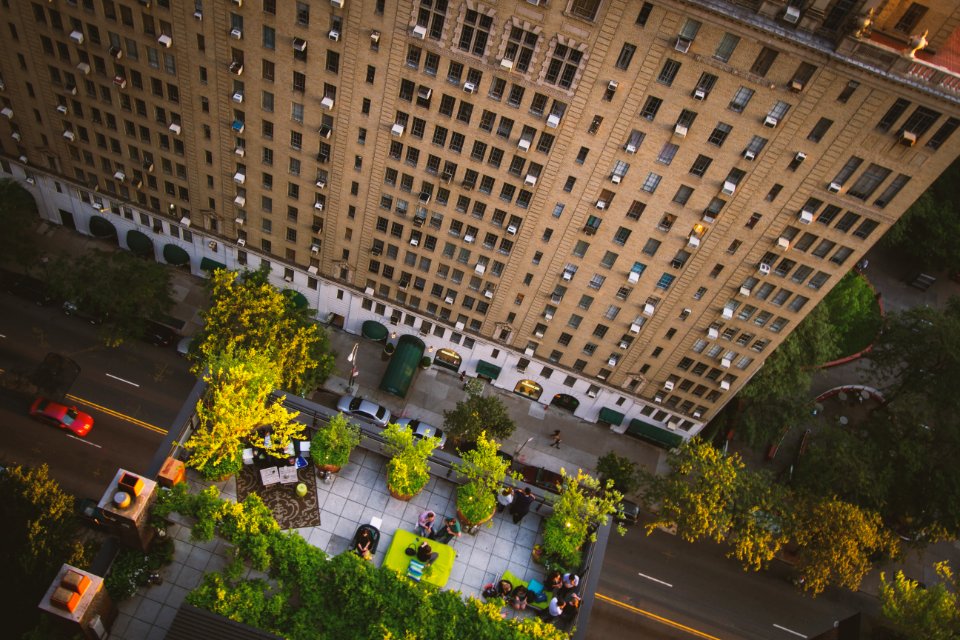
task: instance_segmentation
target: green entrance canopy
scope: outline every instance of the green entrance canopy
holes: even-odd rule
[[[116,228],[109,220],[99,216],[93,216],[89,222],[89,229],[91,234],[98,238],[116,238],[118,235]]]
[[[296,308],[301,309],[307,308],[309,304],[308,301],[304,295],[298,291],[291,289],[284,289],[283,294],[291,300]]]
[[[501,367],[482,360],[477,362],[476,373],[480,376],[486,377],[494,381],[499,375],[501,371]]]
[[[384,340],[388,334],[388,328],[376,320],[368,320],[363,322],[362,327],[362,336],[375,341]]]
[[[425,350],[426,344],[416,336],[405,335],[400,337],[393,355],[381,381],[379,388],[384,391],[401,397],[405,397]]]
[[[134,253],[143,256],[153,256],[154,252],[153,243],[151,239],[145,234],[135,229],[129,230],[126,237],[128,248]]]
[[[218,262],[207,257],[203,257],[201,261],[200,266],[201,270],[209,271],[213,271],[219,269],[226,269],[226,264]]]
[[[603,407],[600,411],[598,420],[614,426],[620,426],[625,417],[625,415],[609,408]]]
[[[164,260],[168,263],[174,266],[181,266],[190,263],[190,256],[184,249],[177,245],[173,244],[168,244],[164,246],[163,252]]]
[[[633,436],[651,443],[657,446],[667,449],[675,448],[682,444],[684,439],[680,435],[639,419],[633,419],[627,429],[626,433]]]

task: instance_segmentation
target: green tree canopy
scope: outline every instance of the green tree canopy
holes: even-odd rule
[[[940,582],[923,588],[917,581],[909,579],[899,570],[891,583],[881,572],[880,598],[883,616],[890,621],[905,640],[954,640],[960,636],[960,584],[946,561],[934,565]]]
[[[223,270],[215,270],[210,279],[211,305],[203,314],[205,325],[194,341],[196,346],[192,349],[196,373],[200,373],[205,365],[217,354],[225,352],[231,344],[239,351],[249,350],[266,356],[278,371],[279,387],[297,394],[305,394],[320,385],[334,371],[334,356],[326,333],[312,320],[309,309],[298,308],[292,299],[270,284],[265,269],[240,273]]]
[[[6,247],[0,254],[0,262],[22,266],[33,264],[37,259],[39,252],[34,231],[39,221],[37,204],[31,193],[13,179],[1,179],[0,184],[0,221],[6,237]]]
[[[128,252],[118,251],[90,251],[79,257],[67,258],[61,257],[49,263],[44,272],[44,279],[56,295],[75,304],[89,313],[104,319],[99,333],[108,346],[117,346],[127,339],[139,336],[143,329],[143,318],[161,318],[172,306],[170,271],[165,266],[138,257]]]
[[[626,495],[634,494],[640,486],[639,466],[634,462],[611,451],[597,459],[597,469],[600,480],[604,482],[611,480],[615,489]]]
[[[475,395],[469,395],[467,399],[459,402],[453,410],[444,412],[444,426],[448,433],[448,437],[453,438],[462,443],[471,443],[477,441],[481,433],[485,432],[496,439],[502,440],[510,436],[514,431],[516,427],[508,413],[506,407],[500,399],[494,396],[486,397]]]

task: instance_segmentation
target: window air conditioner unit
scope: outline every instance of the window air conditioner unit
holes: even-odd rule
[[[743,152],[743,156],[745,160],[751,161],[755,160],[757,154],[753,151],[748,149]]]
[[[432,95],[432,89],[428,87],[420,86],[417,92],[419,98],[425,100],[429,100]]]
[[[475,271],[477,274],[481,274],[481,275],[485,273],[485,265],[481,264],[477,264],[475,267]]]
[[[67,114],[69,108],[65,105],[57,105],[56,110],[61,114]]]
[[[563,280],[569,281],[572,280],[573,274],[574,276],[573,272],[566,270],[562,272],[562,276]]]
[[[144,170],[148,172],[148,173],[152,173],[154,170],[154,163],[150,161],[144,161],[143,166]]]
[[[534,356],[535,352],[535,349],[530,347],[526,347],[528,348],[525,348],[524,353],[526,356]]]
[[[827,190],[832,193],[837,193],[841,191],[842,185],[836,182],[832,182],[828,185]]]
[[[618,358],[616,357],[610,357],[607,362],[608,366],[616,366],[618,362]]]
[[[232,128],[234,132],[238,134],[242,134],[245,129],[245,125],[243,121],[235,120],[232,124]]]
[[[80,31],[72,31],[69,37],[75,44],[79,45],[83,44],[84,40],[84,34]]]
[[[22,137],[19,131],[13,131],[11,134],[11,138],[18,142],[20,142],[22,138]]]
[[[649,303],[645,303],[643,309],[644,314],[649,316],[654,314],[656,308],[654,304]]]
[[[245,247],[246,243],[246,239],[242,238],[238,238],[236,241],[236,244],[241,247]]]
[[[412,29],[412,35],[417,38],[422,40],[425,39],[427,31],[425,27],[418,25]]]
[[[194,18],[198,20],[202,20],[203,16],[203,12],[198,10],[193,13]]]
[[[245,157],[245,148],[239,146],[235,148],[235,154],[239,157]]]
[[[537,182],[537,177],[531,174],[528,174],[525,178],[525,185],[530,186],[535,186]]]
[[[760,263],[758,267],[759,273],[763,275],[768,275],[771,271],[771,266],[766,263]]]
[[[475,92],[476,88],[475,84],[470,82],[465,82],[463,86],[463,91],[469,94],[473,94]]]
[[[610,179],[612,183],[616,184],[620,184],[622,180],[622,176],[621,176],[617,174],[613,174]]]
[[[113,178],[121,182],[125,181],[125,175],[122,171],[119,171],[115,172]]]
[[[181,225],[185,227],[189,227],[191,223],[191,219],[188,217],[184,216],[179,220],[180,225]]]
[[[328,38],[333,41],[337,42],[340,38],[340,33],[339,31],[335,29],[331,29],[328,33]]]
[[[18,158],[18,159],[21,163],[26,164],[28,163],[28,157],[25,155],[20,155]]]
[[[605,210],[608,204],[606,201],[602,200],[598,200],[595,205],[597,209],[601,210]]]
[[[163,47],[167,48],[171,47],[172,43],[172,38],[168,35],[164,34],[158,37],[158,44]]]
[[[307,41],[301,38],[295,37],[293,40],[293,47],[295,51],[302,52],[306,51],[307,47]]]
[[[700,244],[700,239],[699,237],[695,235],[691,235],[688,239],[688,246],[694,247],[698,247]]]
[[[232,98],[233,101],[237,103],[241,103],[243,102],[244,96],[243,92],[239,91],[233,93]]]
[[[246,178],[245,173],[237,171],[233,177],[234,181],[238,184],[243,185]]]
[[[619,85],[618,82],[612,80],[608,82],[607,90],[611,92],[615,92],[618,88]]]
[[[668,380],[664,382],[664,389],[667,391],[671,391],[673,390],[675,385],[674,381]]]
[[[692,40],[689,39],[682,36],[678,36],[675,45],[675,50],[684,53],[688,53],[691,43],[692,45]]]
[[[343,9],[345,4],[345,0],[331,0],[331,6],[332,6],[339,9]]]
[[[548,116],[546,123],[548,127],[552,128],[556,128],[560,123],[561,118],[558,115],[552,114]]]
[[[712,339],[715,339],[719,337],[719,330],[715,327],[709,327],[708,330],[708,337]]]
[[[512,71],[514,64],[512,60],[505,58],[500,61],[500,66],[502,70],[508,71]]]
[[[321,106],[328,110],[332,110],[334,106],[334,100],[329,97],[324,97],[321,101]]]
[[[71,84],[67,84],[65,88],[66,88],[66,91],[75,96],[77,95],[77,88],[76,86]]]
[[[900,135],[899,139],[899,143],[902,145],[912,147],[916,142],[917,137],[915,133],[907,131],[903,131]]]
[[[117,76],[113,79],[113,83],[121,89],[125,89],[127,83],[126,78],[121,76]]]
[[[700,89],[696,89],[694,92],[693,96],[695,100],[701,101],[705,99],[706,97],[706,93],[704,90]]]
[[[763,124],[767,127],[774,128],[777,126],[779,121],[776,117],[768,115],[766,116]]]
[[[393,124],[391,130],[392,135],[399,137],[403,136],[405,128],[402,124]]]
[[[88,75],[91,69],[90,65],[85,62],[81,62],[76,65],[76,67],[83,75]]]
[[[493,297],[493,290],[489,289],[486,289],[483,294],[485,298],[490,299],[494,298]]]
[[[626,144],[625,147],[625,151],[630,154],[635,154],[637,150],[636,146],[631,144]]]
[[[237,195],[234,200],[234,204],[237,206],[243,208],[244,206],[245,208],[246,200],[245,196],[241,195]]]
[[[312,244],[311,247],[311,253],[317,254],[320,250],[320,246],[316,244]]]
[[[800,17],[800,11],[797,7],[789,6],[788,5],[783,16],[784,21],[792,24],[796,24]]]
[[[744,296],[747,297],[751,296],[752,291],[749,287],[745,286],[741,286],[739,289],[739,293]]]
[[[316,184],[317,188],[322,189],[326,188],[326,181],[322,179],[317,179]]]
[[[375,30],[370,33],[370,37],[371,43],[376,44],[378,44],[380,39],[381,35],[380,31]]]
[[[639,280],[640,274],[637,272],[631,271],[628,275],[628,282],[631,283],[637,283]]]
[[[242,75],[243,71],[243,64],[238,61],[232,61],[229,66],[229,70],[236,75]]]
[[[520,139],[517,146],[519,150],[525,151],[529,150],[531,144],[530,140],[526,139]]]
[[[538,330],[534,332],[534,336],[538,338],[543,338],[545,334],[543,333],[545,332],[541,331]]]
[[[241,29],[232,29],[230,32],[230,36],[234,39],[240,40],[243,36],[243,33]]]
[[[508,234],[513,235],[517,234],[518,228],[515,226],[512,225],[508,226],[506,230]]]
[[[182,130],[181,124],[174,122],[169,125],[168,128],[174,135],[180,135]]]
[[[409,242],[411,246],[418,246],[419,242],[419,239],[417,238],[411,238]]]
[[[464,236],[464,240],[466,243],[470,243],[472,244],[475,240],[475,236],[471,235],[468,234]]]
[[[63,132],[63,137],[69,141],[73,142],[75,138],[75,134],[72,130],[67,130]]]
[[[782,249],[786,250],[790,248],[790,240],[787,238],[782,236],[777,239],[777,246]]]
[[[325,125],[320,125],[322,126],[318,129],[318,133],[325,139],[329,139],[332,134],[332,130],[329,126]]]
[[[688,132],[688,127],[681,124],[676,124],[674,131],[675,135],[682,138],[686,136]]]
[[[727,380],[721,380],[720,383],[720,388],[723,390],[729,390],[731,385],[729,381]]]
[[[618,348],[622,349],[620,350],[625,350],[629,348],[629,344],[630,343],[625,340],[623,340],[618,343]]]
[[[790,87],[791,91],[798,93],[804,89],[804,82],[797,80],[791,80]]]
[[[140,179],[135,179],[132,181],[132,185],[137,189],[141,189],[143,185],[143,181]]]
[[[324,209],[324,205],[323,203],[318,201],[319,202],[315,202],[314,208],[319,211],[323,211]]]
[[[806,154],[803,152],[797,152],[795,156],[794,161],[799,162],[797,163],[802,162],[806,159]]]
[[[241,226],[245,223],[245,219],[241,217],[237,217],[236,219],[235,217],[235,223],[237,226]]]
[[[548,321],[552,320],[554,316],[554,314],[549,312],[545,312],[544,314],[544,318]]]
[[[659,404],[663,402],[664,395],[660,393],[657,393],[654,398],[654,402]]]
[[[736,183],[729,181],[725,181],[722,189],[722,193],[726,195],[733,195],[736,190]]]
[[[308,272],[312,275],[317,275],[319,271],[318,267],[313,265],[312,265],[307,268]]]
[[[239,7],[242,7],[243,1],[244,0],[232,0],[233,4],[234,4]]]
[[[732,363],[730,359],[726,358],[722,358],[720,364],[721,368],[728,368],[730,367]]]
[[[813,219],[813,212],[805,209],[799,213],[799,221],[804,224],[810,224]]]
[[[733,308],[729,307],[724,307],[722,310],[722,317],[725,319],[731,319],[733,316],[733,312],[734,312]]]
[[[108,48],[108,54],[116,59],[121,59],[123,54],[122,48],[116,46],[112,46]]]

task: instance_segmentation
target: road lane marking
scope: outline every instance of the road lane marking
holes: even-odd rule
[[[693,636],[707,640],[722,640],[715,636],[705,633],[669,619],[622,602],[600,593],[595,593],[595,597],[601,600],[661,623],[672,628],[683,631]]]
[[[66,434],[67,436],[76,440],[82,443],[99,448],[102,448],[102,445],[97,444],[83,439],[71,434]]]
[[[642,573],[638,573],[638,575],[649,580],[662,585],[672,588],[673,585],[669,583],[647,575]]]
[[[138,388],[141,386],[138,384],[130,381],[119,377],[109,373],[105,373],[106,376],[116,380],[130,385]]]
[[[781,630],[799,637],[804,639],[808,638],[808,636],[777,624],[773,624],[774,627]]]
[[[82,398],[75,396],[71,394],[67,394],[67,398],[74,402],[90,407],[107,414],[148,430],[164,435],[167,435],[167,430],[103,406]]]

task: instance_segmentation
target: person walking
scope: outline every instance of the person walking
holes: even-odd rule
[[[524,488],[514,499],[510,507],[510,513],[512,514],[514,523],[519,524],[523,518],[529,511],[531,506],[535,500],[533,492],[528,488]]]
[[[560,433],[561,434],[560,430],[555,430],[552,435],[553,443],[549,446],[559,449],[560,447],[560,443],[562,442]]]
[[[506,507],[510,506],[514,499],[514,493],[513,489],[509,487],[505,487],[501,492],[497,494],[497,512],[503,512]]]

